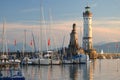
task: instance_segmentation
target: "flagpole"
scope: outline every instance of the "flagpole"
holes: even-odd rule
[[[14,41],[15,51],[16,53],[16,38]]]

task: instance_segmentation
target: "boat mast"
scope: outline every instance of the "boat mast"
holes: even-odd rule
[[[3,19],[3,26],[2,39],[2,51],[4,56],[5,48],[4,46],[5,42],[5,26],[4,25],[5,23]]]
[[[34,48],[33,46],[34,52],[36,52],[36,49],[35,40],[33,32],[32,31],[33,42]]]
[[[5,18],[3,21],[3,26],[2,39],[2,46],[3,54],[4,56],[5,51],[8,56],[8,52],[7,48],[8,50],[7,46],[7,42],[6,35],[5,22]]]
[[[40,27],[41,37],[41,53],[43,49],[42,50],[43,43],[42,39],[43,41],[42,37],[43,35],[42,31],[43,33],[43,26],[45,25],[44,14],[42,3],[42,0],[40,0],[40,11],[41,15],[40,16],[40,22],[41,20],[40,25],[41,23]]]
[[[53,22],[52,21],[51,9],[49,9],[49,14],[50,20],[49,27],[48,31],[49,29],[49,35],[48,39],[50,40],[50,44],[51,44],[51,36],[52,38],[51,33],[52,35],[51,27]],[[51,45],[48,45],[49,49],[53,48],[52,47]]]
[[[42,27],[44,26],[45,29],[45,43],[46,43],[46,47],[48,52],[48,46],[47,46],[47,37],[46,37],[46,34],[47,32],[46,32],[45,18],[44,18],[44,10],[41,4],[42,25],[44,25]],[[42,40],[41,40],[41,44],[42,44]],[[42,32],[41,32],[42,33]],[[42,34],[41,35],[42,35]],[[42,48],[42,47],[41,48]]]
[[[41,40],[41,53],[42,51],[42,0],[40,0],[40,15],[41,13],[40,18],[40,29],[41,35],[40,33],[41,38],[40,36]],[[40,48],[39,46],[39,50],[40,52]],[[40,43],[40,38],[39,41]],[[40,44],[39,43],[39,45],[40,45]]]
[[[25,37],[23,41],[23,56],[24,58],[24,54],[26,51],[26,30],[24,30],[24,37]]]
[[[42,36],[43,29],[44,27],[45,39],[45,43],[47,51],[48,51],[47,38],[47,37],[46,24],[44,16],[44,9],[42,5],[42,0],[39,1],[41,2],[40,5],[41,17],[41,23],[42,21],[41,25],[42,24],[41,28],[40,32],[41,30],[41,52],[42,50],[42,40],[43,40],[42,38],[43,34]]]
[[[25,45],[24,43],[25,49],[25,53],[26,51],[26,30],[24,30],[25,40]]]
[[[50,34],[54,34],[52,33],[55,31],[51,31],[51,29],[53,22],[53,18],[51,13],[51,9],[49,9],[50,22],[50,25],[49,30]],[[58,51],[56,43],[56,37],[54,35],[50,36],[53,38],[53,41],[54,46],[50,48],[56,47],[55,48],[57,52]],[[52,42],[52,39],[50,39],[51,40]]]

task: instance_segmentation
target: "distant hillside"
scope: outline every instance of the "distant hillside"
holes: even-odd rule
[[[12,44],[8,44],[7,47],[8,48],[10,52],[16,52],[17,50],[22,51],[23,49],[23,43],[18,43],[16,46]],[[32,47],[30,45],[26,45],[26,51],[32,51]],[[2,44],[0,44],[0,51],[2,51]]]
[[[104,53],[120,53],[120,42],[111,42],[109,43],[99,45],[95,45],[94,48],[98,51],[96,52],[100,53],[102,49]]]
[[[104,53],[120,53],[120,42],[111,42],[109,43],[99,44],[98,46],[98,44],[93,47],[98,51],[96,52],[100,53],[102,49]],[[17,45],[15,46],[12,44],[8,44],[8,48],[10,52],[16,52],[17,50],[22,51],[23,49],[23,43],[17,43]],[[33,51],[32,47],[30,45],[26,45],[26,51],[30,51],[29,52]],[[2,44],[0,44],[0,51],[2,51]],[[43,47],[43,49],[47,49],[45,48]],[[38,48],[37,49],[38,51]]]

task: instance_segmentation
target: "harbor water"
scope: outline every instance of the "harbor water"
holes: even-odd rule
[[[99,59],[97,60],[91,60],[91,62],[86,64],[72,64],[56,65],[43,66],[37,65],[27,65],[21,66],[23,72],[26,80],[120,80],[120,60],[118,59]]]

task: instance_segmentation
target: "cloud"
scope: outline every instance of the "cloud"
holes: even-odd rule
[[[93,30],[93,39],[95,43],[104,42],[110,42],[119,41],[120,39],[119,35],[119,31],[113,28],[109,29],[111,28],[104,28],[98,27],[94,27]]]
[[[81,33],[80,31],[80,27],[83,31],[83,24],[82,20],[78,21],[79,20],[74,21],[55,21],[51,24],[50,25],[49,21],[47,25],[42,25],[36,24],[34,25],[18,23],[9,23],[5,24],[6,30],[7,40],[8,38],[9,42],[13,43],[14,39],[17,39],[18,42],[22,42],[24,39],[24,31],[26,28],[27,32],[27,39],[28,45],[31,39],[32,39],[32,35],[31,31],[33,32],[37,43],[39,38],[41,39],[41,32],[43,37],[42,40],[45,42],[42,44],[46,44],[45,39],[49,38],[50,37],[54,42],[50,42],[53,43],[55,42],[55,44],[52,45],[57,45],[59,48],[59,46],[61,47],[63,42],[63,38],[65,35],[65,40],[64,45],[67,46],[68,46],[70,37],[70,35],[72,28],[73,23],[76,23],[78,35],[80,41],[78,42],[82,42],[82,34],[79,33]],[[120,27],[119,29],[120,24],[119,20],[95,20],[92,25],[93,29],[93,41],[94,41],[93,43],[106,42],[110,42],[119,41],[120,39],[119,35],[120,33],[119,34]],[[2,24],[0,24],[0,32],[1,32],[0,34],[2,35]],[[41,30],[42,28],[42,32]]]
[[[120,34],[119,32],[120,28],[119,29],[120,23],[120,22],[117,18],[116,20],[114,19],[108,19],[110,20],[106,19],[101,20],[103,19],[99,20],[93,21],[93,32],[94,40],[97,44],[97,42],[103,42],[101,41],[108,42],[120,41],[119,33]]]

